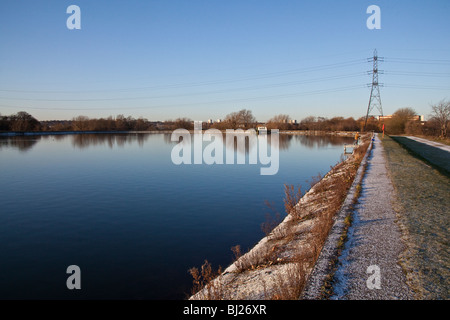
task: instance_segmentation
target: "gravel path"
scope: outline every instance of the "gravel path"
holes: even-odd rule
[[[335,284],[333,288],[334,294],[331,299],[365,300],[374,299],[380,300],[403,299],[413,299],[413,293],[405,283],[406,279],[398,262],[400,253],[405,249],[401,239],[401,233],[396,221],[396,214],[392,208],[392,199],[394,190],[387,174],[386,163],[384,152],[381,142],[377,137],[374,142],[367,169],[362,185],[362,190],[359,202],[354,213],[354,219],[348,233],[348,239],[339,261],[339,266],[335,275]]]

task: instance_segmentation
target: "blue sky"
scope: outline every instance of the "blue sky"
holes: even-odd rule
[[[229,0],[101,1],[76,0],[64,1],[18,0],[0,2],[0,113],[6,115],[25,110],[40,120],[70,119],[78,115],[105,117],[121,114],[153,120],[164,120],[186,117],[196,120],[224,118],[228,113],[249,108],[259,121],[265,121],[274,115],[282,113],[298,120],[311,115],[327,117],[340,116],[357,118],[365,115],[369,98],[371,77],[367,73],[373,66],[367,61],[375,48],[384,60],[379,67],[385,73],[380,75],[382,101],[384,114],[390,114],[399,108],[411,107],[419,114],[429,115],[431,104],[450,97],[450,19],[450,0],[414,1],[372,1]],[[81,8],[81,30],[70,30],[66,27],[67,7],[73,4]],[[381,30],[368,30],[366,8],[377,4],[381,10]]]

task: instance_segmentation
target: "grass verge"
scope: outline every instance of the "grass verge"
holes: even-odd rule
[[[422,143],[400,136],[392,136],[391,138],[402,146],[415,157],[419,158],[435,168],[448,177],[450,177],[450,155],[447,151]]]
[[[320,297],[321,300],[328,300],[334,293],[333,289],[334,281],[335,274],[337,270],[340,257],[348,239],[348,232],[350,227],[352,226],[355,207],[359,202],[360,195],[362,188],[362,182],[364,178],[366,171],[368,163],[366,162],[362,170],[361,178],[355,188],[355,192],[353,196],[352,202],[348,208],[348,212],[344,220],[344,226],[341,234],[337,243],[336,253],[330,262],[329,271],[324,280],[323,284],[321,288]]]
[[[405,140],[386,136],[382,141],[387,160],[388,171],[397,196],[394,207],[398,215],[407,249],[402,255],[401,264],[405,271],[408,283],[415,291],[418,299],[449,299],[450,277],[450,261],[449,238],[450,220],[449,216],[450,190],[450,181],[449,177],[428,164],[411,152],[402,147]],[[429,148],[421,148],[414,151],[420,153]]]

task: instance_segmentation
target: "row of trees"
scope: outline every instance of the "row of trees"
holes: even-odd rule
[[[229,129],[237,129],[241,128],[245,130],[251,128],[255,128],[258,124],[257,119],[253,116],[252,111],[246,109],[242,109],[242,110],[228,114],[223,121],[219,122],[203,124],[203,128],[214,128],[222,130]],[[185,118],[179,118],[174,121],[169,120],[162,123],[161,127],[165,129],[170,129],[170,130],[179,128],[190,129],[194,128],[193,120],[189,118],[183,117]]]
[[[151,122],[143,118],[136,119],[130,116],[119,115],[115,117],[89,119],[87,116],[79,116],[67,121],[44,121],[40,122],[28,113],[22,111],[10,116],[0,116],[0,131],[106,131],[124,131],[173,130],[178,128],[193,129],[193,120],[186,118],[180,118],[163,122]],[[394,113],[391,118],[380,121],[371,117],[366,124],[365,131],[381,131],[384,124],[387,134],[414,134],[447,137],[450,123],[450,101],[443,101],[431,106],[431,113],[428,117],[428,121],[424,122],[417,120],[417,114],[412,108],[401,108]],[[298,123],[292,121],[288,114],[280,114],[271,118],[264,124],[268,129],[293,130],[336,131],[361,131],[366,123],[364,116],[358,119],[339,117],[329,118],[309,116]],[[260,125],[250,110],[242,109],[242,110],[228,114],[223,121],[204,125],[204,128],[231,129],[245,129],[254,128]]]
[[[22,111],[16,114],[8,116],[0,116],[0,131],[13,131],[17,132],[34,131],[127,131],[134,130],[138,131],[155,130],[155,124],[150,122],[146,119],[141,118],[137,119],[130,116],[119,115],[114,118],[111,116],[107,118],[97,118],[91,119],[86,116],[80,116],[76,117],[71,120],[57,121],[44,121],[40,122],[31,115]]]
[[[352,118],[336,117],[329,119],[321,117],[315,117],[311,116],[304,119],[299,123],[292,121],[289,115],[283,114],[276,115],[265,123],[259,123],[250,110],[242,109],[242,110],[228,114],[223,121],[210,124],[204,124],[203,128],[215,128],[223,130],[228,129],[237,129],[241,128],[245,130],[250,128],[254,128],[261,125],[265,125],[268,129],[291,130],[304,130],[327,131],[358,131],[364,122],[363,118],[356,120]],[[168,121],[164,122],[164,127],[168,129],[174,129],[178,128],[193,129],[193,120],[188,118],[179,118],[174,121]]]
[[[83,131],[139,131],[154,130],[155,128],[154,124],[143,118],[136,119],[130,116],[126,117],[123,115],[119,115],[114,118],[111,115],[107,118],[98,118],[90,119],[86,116],[80,116],[76,117],[69,123],[65,124],[66,128],[53,127],[50,129],[62,131],[64,130]]]
[[[4,116],[0,115],[0,131],[41,131],[41,125],[39,121],[29,114],[25,112],[21,111],[16,114],[8,116]]]
[[[402,108],[397,110],[390,119],[388,119],[384,122],[385,126],[385,131],[389,134],[404,134],[421,135],[436,136],[447,139],[450,125],[450,101],[443,100],[438,103],[431,106],[431,111],[427,121],[420,121],[417,117],[416,111],[411,108]]]
[[[330,119],[322,117],[316,117],[310,116],[300,121],[297,129],[304,130],[308,130],[331,131],[359,131],[361,127],[363,122],[363,118],[356,120],[354,118],[334,117]]]

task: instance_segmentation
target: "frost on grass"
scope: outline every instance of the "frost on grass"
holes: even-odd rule
[[[342,204],[352,183],[359,165],[366,152],[370,140],[369,136],[365,136],[362,144],[350,158],[337,164],[323,177],[313,177],[310,190],[304,196],[300,189],[289,185],[285,185],[285,209],[288,216],[275,228],[273,222],[268,222],[265,226],[266,236],[255,246],[243,255],[238,245],[232,248],[236,260],[228,268],[214,276],[212,270],[205,266],[207,280],[201,280],[201,272],[197,270],[193,275],[195,289],[190,299],[204,299],[208,300],[223,299],[236,299],[240,300],[253,299],[278,299],[282,300],[299,299],[331,228],[334,222],[334,218]]]

